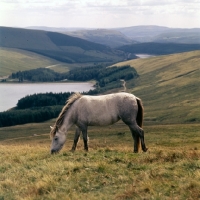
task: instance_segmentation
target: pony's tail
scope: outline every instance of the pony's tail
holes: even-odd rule
[[[138,111],[136,119],[137,123],[140,128],[142,128],[143,124],[143,116],[144,110],[141,99],[137,98],[136,97],[138,107]]]
[[[138,111],[136,119],[136,121],[139,127],[142,128],[143,124],[143,116],[144,110],[143,105],[141,99],[137,98],[136,97],[138,107]],[[141,144],[140,139],[138,136],[138,149],[139,151]]]

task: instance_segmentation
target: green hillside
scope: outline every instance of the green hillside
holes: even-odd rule
[[[37,68],[41,68],[45,67],[53,69],[57,71],[68,71],[68,70],[71,66],[65,63],[59,62],[55,60],[38,54],[31,52],[23,50],[7,48],[0,48],[0,77],[9,75],[14,72],[28,70]]]
[[[78,38],[59,33],[45,31],[35,30],[22,29],[18,28],[0,27],[0,32],[1,38],[0,43],[0,47],[14,48],[26,50],[37,53],[41,55],[46,56],[59,61],[69,63],[104,62],[116,62],[124,59],[124,54],[121,52],[112,49],[106,46],[99,44],[91,42]]]
[[[200,51],[193,51],[184,53],[153,57],[145,59],[140,59],[123,62],[117,64],[118,66],[129,65],[133,66],[137,71],[140,76],[138,80],[133,83],[129,83],[130,92],[131,92],[138,96],[143,100],[145,109],[145,120],[156,123],[175,123],[196,122],[200,122],[200,92],[199,88],[200,84]]]

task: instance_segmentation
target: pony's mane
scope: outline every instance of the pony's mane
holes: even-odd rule
[[[50,135],[51,137],[55,136],[56,132],[61,126],[64,120],[65,115],[70,106],[78,99],[81,98],[82,95],[79,93],[75,93],[71,95],[66,102],[66,104],[63,108],[58,117],[52,129],[51,130]]]

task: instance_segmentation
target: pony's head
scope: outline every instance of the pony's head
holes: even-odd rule
[[[66,134],[60,130],[60,128],[62,125],[67,112],[70,107],[77,99],[81,98],[82,95],[79,93],[74,93],[74,94],[70,96],[70,97],[67,101],[65,106],[63,108],[56,121],[54,126],[52,128],[50,125],[51,130],[50,135],[52,139],[51,149],[51,153],[55,153],[59,152],[62,148],[66,140]]]
[[[66,134],[58,129],[56,126],[52,127],[50,125],[51,131],[50,135],[51,134],[52,141],[51,146],[51,151],[50,149],[51,154],[59,152],[62,148],[66,140]]]

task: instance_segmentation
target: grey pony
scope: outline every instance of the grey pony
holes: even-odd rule
[[[134,152],[137,153],[141,142],[142,149],[145,153],[147,150],[144,140],[144,132],[142,128],[143,120],[143,108],[142,101],[138,98],[132,94],[123,92],[119,92],[121,93],[116,93],[105,95],[96,96],[82,95],[79,93],[75,93],[67,100],[66,104],[63,108],[51,130],[50,134],[52,139],[51,149],[51,153],[55,153],[60,151],[65,143],[66,139],[67,132],[72,125],[76,125],[77,127],[74,139],[74,142],[71,150],[75,151],[81,132],[82,132],[84,144],[84,149],[88,152],[88,135],[87,130],[88,126],[103,126],[110,125],[115,123],[121,119],[129,128],[132,134],[134,141]]]

